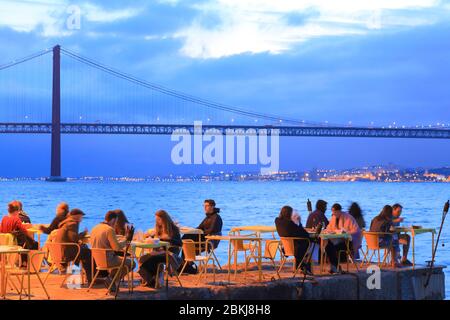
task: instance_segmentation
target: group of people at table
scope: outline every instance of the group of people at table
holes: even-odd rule
[[[280,237],[298,237],[318,241],[311,235],[319,229],[331,233],[346,233],[351,235],[350,252],[352,257],[357,258],[362,239],[362,231],[366,226],[358,203],[353,203],[347,212],[342,211],[342,207],[337,203],[332,206],[330,222],[326,216],[327,204],[323,199],[316,202],[316,210],[309,214],[305,227],[301,224],[301,218],[291,206],[284,206],[275,220],[276,231]],[[202,234],[185,234],[181,237],[180,230],[166,210],[158,210],[155,214],[155,227],[151,233],[145,235],[171,243],[167,249],[176,267],[183,265],[182,244],[184,239],[190,239],[204,243],[209,235],[222,235],[223,222],[214,200],[208,199],[203,202],[205,217],[196,229],[202,230]],[[58,243],[79,243],[80,251],[76,264],[81,261],[89,284],[97,266],[91,260],[92,253],[86,241],[88,230],[79,232],[79,228],[85,214],[82,210],[76,208],[69,210],[68,203],[60,202],[56,209],[56,215],[50,225],[39,225],[41,232],[49,235],[47,241]],[[116,209],[106,213],[104,220],[93,228],[89,235],[90,248],[106,249],[110,250],[107,256],[108,264],[112,266],[123,263],[132,271],[135,266],[135,261],[124,252],[125,242],[119,239],[126,239],[132,227],[122,210]],[[407,258],[410,240],[408,235],[387,234],[390,230],[401,222],[402,205],[384,206],[379,215],[372,220],[369,231],[387,233],[380,237],[380,245],[389,246],[391,252],[394,266],[411,265]],[[18,245],[31,250],[38,250],[39,244],[27,230],[32,226],[30,218],[24,210],[21,202],[16,200],[8,203],[8,214],[1,219],[0,233],[10,233],[14,235]],[[144,285],[153,286],[162,279],[156,279],[158,264],[166,262],[166,248],[162,247],[139,257],[138,262],[139,266],[138,270]],[[338,253],[347,249],[347,242],[334,239],[326,244],[325,250],[330,262],[330,273],[339,272]],[[306,275],[311,273],[311,264],[303,259],[309,247],[306,243],[297,239],[294,243],[296,263]],[[63,253],[67,261],[73,261],[76,249],[67,247]],[[198,247],[202,251],[216,249],[220,241],[211,241],[212,248]],[[61,274],[66,271],[67,265],[63,263],[57,266]],[[191,262],[185,270],[195,270],[195,265]],[[400,244],[403,244],[403,255],[400,261]],[[339,261],[344,261],[348,257],[344,257]]]

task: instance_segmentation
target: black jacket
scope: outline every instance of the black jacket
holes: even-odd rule
[[[298,226],[293,222],[290,220],[282,219],[278,217],[275,219],[275,223],[277,231],[280,237],[298,237],[305,238],[309,239],[309,233],[305,230],[301,224]]]
[[[329,222],[324,213],[319,210],[315,210],[315,211],[311,213],[308,217],[306,225],[306,228],[313,228],[317,227],[318,224],[323,223],[325,224],[325,228],[327,226]]]
[[[213,214],[206,214],[206,216],[204,219],[197,228],[203,230],[205,236],[210,235],[221,235],[222,233],[222,220],[219,214],[215,213],[211,213]]]
[[[50,227],[42,227],[41,229],[43,233],[48,234],[57,229],[58,229],[60,223],[64,221],[66,217],[58,215],[54,218],[49,226]]]
[[[390,229],[392,225],[392,221],[390,220],[386,220],[377,216],[371,221],[370,230],[372,232],[390,232]]]

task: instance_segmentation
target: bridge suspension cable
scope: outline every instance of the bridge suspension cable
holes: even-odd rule
[[[0,65],[0,71],[14,66],[20,64],[21,64],[39,57],[49,53],[52,52],[51,49],[52,48],[48,48],[43,50],[25,57],[15,60],[11,61],[11,62]]]
[[[65,55],[82,63],[114,76],[128,81],[143,87],[154,90],[167,95],[180,99],[198,104],[206,107],[228,112],[249,117],[273,121],[280,123],[300,125],[302,126],[309,125],[324,126],[324,124],[309,122],[268,114],[254,112],[221,104],[196,97],[155,84],[151,83],[105,65],[92,59],[84,57],[65,48],[61,47],[61,52]],[[328,127],[331,124],[327,124]]]

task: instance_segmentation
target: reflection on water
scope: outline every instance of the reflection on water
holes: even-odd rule
[[[31,217],[33,223],[49,223],[54,214],[56,204],[60,201],[67,201],[72,208],[79,207],[87,214],[82,227],[92,228],[95,224],[101,221],[106,211],[119,207],[124,210],[129,220],[134,223],[137,229],[146,230],[154,225],[154,212],[161,208],[166,210],[182,225],[196,227],[203,218],[203,199],[213,198],[221,209],[221,215],[224,222],[224,233],[228,232],[232,227],[242,225],[273,225],[273,221],[282,206],[288,204],[297,209],[305,222],[307,217],[306,201],[309,197],[314,203],[319,197],[331,203],[338,202],[346,209],[352,201],[358,201],[364,211],[367,224],[377,214],[385,204],[401,203],[404,207],[405,225],[420,225],[426,227],[439,227],[444,202],[450,197],[450,185],[434,183],[366,183],[362,182],[346,183],[258,182],[188,182],[184,183],[158,182],[91,182],[77,181],[62,183],[52,183],[38,181],[0,182],[0,202],[3,206],[3,214],[6,213],[6,204],[13,199],[20,199],[24,204],[24,209]],[[423,234],[416,237],[416,261],[423,262],[431,259],[431,234]],[[437,263],[450,264],[449,245],[438,247]],[[441,239],[441,244],[447,244],[450,238],[450,221],[446,222]],[[221,260],[225,262],[226,246],[222,244],[217,252]],[[450,288],[450,270],[446,270],[447,288]],[[450,290],[446,289],[449,297]]]

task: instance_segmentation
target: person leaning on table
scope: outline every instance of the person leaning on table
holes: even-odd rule
[[[411,238],[410,234],[404,233],[403,233],[398,235],[394,235],[394,238],[398,238],[399,244],[401,244],[403,248],[401,262],[401,264],[406,266],[410,266],[413,264],[407,258],[410,246]],[[393,216],[393,221],[392,226],[395,227],[399,227],[400,223],[404,221],[404,217],[401,217],[403,206],[397,203],[392,206],[393,210],[392,214]],[[398,253],[397,259],[400,259],[399,252]]]
[[[64,221],[67,217],[69,212],[69,206],[66,202],[62,202],[57,205],[56,210],[56,214],[48,228],[42,225],[39,227],[42,232],[48,235],[52,233],[52,231],[56,230],[59,228],[59,224]]]
[[[155,229],[154,237],[164,241],[169,242],[171,246],[168,250],[170,267],[169,270],[176,270],[181,264],[179,255],[182,244],[179,228],[175,224],[169,214],[164,210],[158,210],[155,214]],[[143,285],[151,287],[155,286],[156,281],[161,281],[163,274],[161,271],[160,275],[161,279],[156,279],[158,264],[162,263],[166,264],[166,248],[160,247],[162,248],[155,248],[151,253],[143,255],[139,259],[139,268],[138,272],[143,280]]]
[[[361,247],[362,239],[362,231],[358,225],[355,219],[348,213],[342,211],[342,206],[336,202],[332,207],[332,216],[330,222],[325,230],[331,232],[345,232],[351,235],[352,239],[349,246],[353,256],[355,259],[359,258],[359,248]],[[335,248],[336,252],[342,251],[346,251],[346,242],[342,239],[333,239],[331,241]],[[346,261],[347,256],[341,257],[342,261]]]
[[[281,237],[297,237],[309,239],[313,241],[310,237],[309,233],[303,228],[300,217],[298,218],[293,217],[293,209],[289,206],[285,206],[281,208],[279,216],[275,219],[275,223],[278,235]],[[308,248],[307,241],[295,240],[294,244],[296,268],[303,258]],[[338,272],[337,263],[337,255],[334,247],[329,241],[325,248],[325,250],[330,261],[330,273],[334,273]],[[312,274],[310,262],[301,266],[302,271],[307,274]]]
[[[111,249],[107,253],[107,260],[108,266],[112,266],[111,267],[120,265],[124,258],[122,253],[124,246],[119,243],[114,228],[118,218],[117,212],[113,211],[108,211],[105,216],[104,221],[94,227],[91,232],[90,239],[91,247],[97,249]],[[130,258],[125,258],[125,264],[130,272],[134,268],[134,263]],[[125,271],[121,276],[121,278],[126,275]],[[114,273],[110,276],[113,277]],[[115,291],[113,286],[113,291]]]
[[[28,224],[23,224],[19,216],[20,210],[20,205],[18,201],[13,201],[8,204],[8,214],[3,217],[1,222],[0,231],[2,233],[11,233],[16,237],[18,245],[23,247],[27,249],[38,249],[38,243],[28,234],[27,229],[32,226]]]
[[[379,214],[371,221],[370,230],[371,232],[375,232],[390,233],[393,225],[393,208],[389,205],[385,205]],[[392,262],[393,267],[399,267],[402,265],[397,261],[397,256],[399,251],[398,238],[390,234],[379,236],[379,243],[380,247],[385,248],[390,248],[391,252]]]
[[[87,229],[80,233],[79,232],[79,226],[85,214],[82,210],[75,208],[70,211],[66,219],[60,223],[59,227],[56,232],[54,239],[54,242],[59,243],[72,243],[80,245],[80,252],[78,258],[74,262],[77,266],[81,260],[82,266],[86,273],[87,280],[90,284],[92,278],[91,251],[86,244],[81,243],[87,233]],[[65,246],[63,249],[63,255],[66,261],[72,261],[76,256],[78,249],[74,246]],[[66,272],[66,264],[58,267],[61,272]]]

